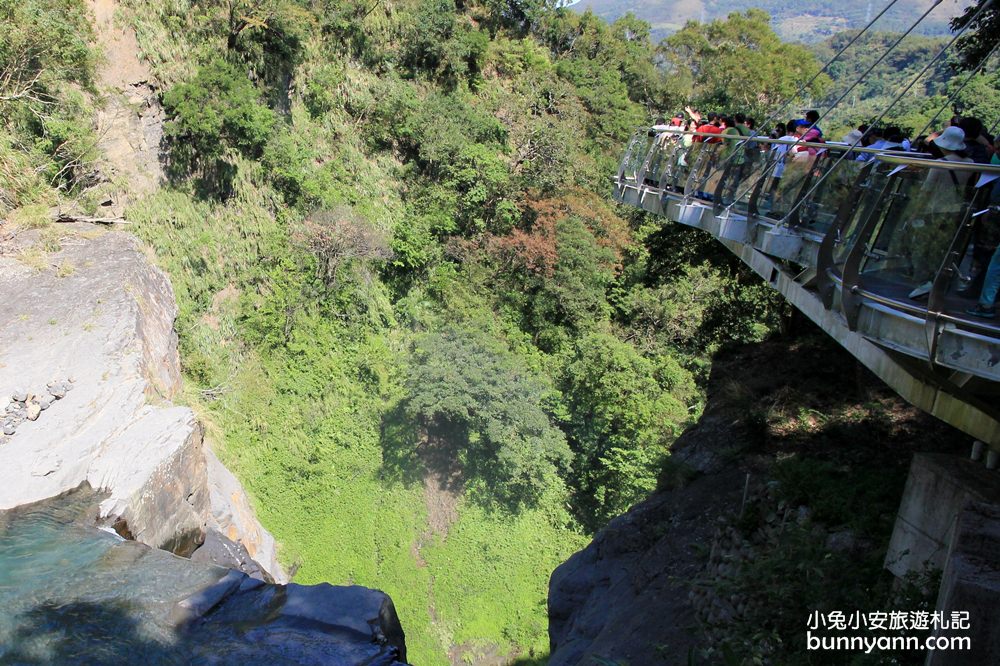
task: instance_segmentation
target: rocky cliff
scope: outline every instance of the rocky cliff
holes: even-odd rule
[[[0,661],[33,661],[44,644],[48,662],[122,663],[140,655],[157,663],[397,664],[406,658],[403,632],[391,600],[382,592],[365,588],[290,584],[277,561],[274,539],[258,522],[242,486],[206,446],[192,409],[172,403],[180,391],[174,299],[168,279],[150,263],[136,239],[126,233],[81,226],[58,226],[19,233],[0,247],[0,280],[5,296],[0,302],[0,395],[9,396],[0,407],[0,467],[4,472],[0,495],[0,579],[0,600],[10,612],[0,618]],[[92,528],[96,524],[121,536],[117,541]]]
[[[127,541],[92,526],[99,492],[82,488],[48,500],[0,512],[0,658],[0,663],[103,664],[199,664],[394,665],[406,658],[404,635],[391,600],[383,592],[355,586],[270,584],[237,571],[184,559],[133,541]]]
[[[599,663],[661,664],[720,663],[727,652],[765,663],[805,663],[804,619],[810,611],[836,598],[851,608],[878,602],[885,608],[901,608],[904,601],[891,597],[891,576],[881,568],[910,459],[917,450],[964,451],[969,441],[960,433],[908,406],[819,331],[796,338],[779,339],[730,351],[714,360],[703,417],[677,440],[657,493],[599,531],[591,544],[553,571],[549,589],[549,630],[552,665]],[[781,572],[810,570],[808,578]],[[878,589],[889,596],[873,602]]]
[[[0,488],[0,510],[58,495],[83,483],[110,493],[100,506],[100,520],[125,537],[187,556],[206,544],[208,551],[198,557],[283,582],[287,579],[277,560],[273,537],[257,523],[242,487],[204,446],[201,429],[191,409],[171,403],[181,389],[175,329],[176,306],[170,284],[162,272],[152,266],[136,240],[129,234],[82,225],[55,225],[50,228],[19,233],[0,250],[0,278],[5,296],[0,302],[0,460],[5,482]]]
[[[596,657],[632,664],[658,664],[673,665],[687,663],[688,655],[706,643],[696,614],[688,599],[692,579],[701,574],[703,564],[698,545],[709,543],[719,517],[740,501],[745,472],[737,466],[727,465],[722,450],[745,441],[738,419],[732,412],[710,408],[695,428],[687,432],[674,448],[674,458],[687,460],[697,478],[660,491],[611,522],[597,534],[591,544],[556,569],[550,578],[548,608],[551,652],[549,663],[554,666],[590,663]],[[711,442],[721,443],[720,447],[705,446]]]

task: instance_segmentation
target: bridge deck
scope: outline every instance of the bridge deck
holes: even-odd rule
[[[984,271],[1000,231],[1000,167],[940,161],[837,144],[795,144],[767,139],[736,139],[714,144],[692,141],[699,133],[638,131],[630,143],[615,179],[615,199],[711,233],[907,400],[1000,450],[1000,322],[967,314],[979,295],[969,289],[973,267]]]

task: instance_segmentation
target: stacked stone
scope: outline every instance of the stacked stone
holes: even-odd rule
[[[748,493],[744,507],[756,506],[761,514],[760,522],[748,533],[738,528],[740,517],[738,512],[720,518],[712,539],[705,569],[689,593],[689,601],[694,609],[708,639],[713,645],[721,645],[731,637],[731,624],[746,621],[747,617],[758,615],[760,600],[737,589],[735,583],[744,566],[754,561],[758,554],[778,546],[781,534],[789,523],[807,524],[810,519],[810,511],[804,506],[793,508],[777,498],[777,486],[773,483],[753,489]],[[765,655],[771,650],[764,639],[756,645],[743,647]]]
[[[61,400],[73,387],[73,379],[54,381],[48,384],[45,392],[36,393],[21,389],[15,391],[11,394],[9,403],[0,417],[0,428],[2,428],[2,439],[14,435],[18,427],[25,421],[34,421],[38,419],[42,411],[47,410],[55,400]]]

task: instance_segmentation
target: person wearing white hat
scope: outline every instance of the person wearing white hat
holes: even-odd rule
[[[860,144],[863,134],[861,130],[857,129],[853,129],[842,137],[842,142],[849,145]]]
[[[964,199],[964,188],[972,172],[941,169],[931,169],[922,189],[942,196],[934,196],[930,202],[935,212],[953,212],[959,210]],[[961,128],[953,126],[947,128],[931,142],[943,153],[939,161],[972,163],[974,161],[965,154],[965,133]]]
[[[921,216],[926,219],[919,224],[911,223],[909,243],[911,250],[912,278],[922,283],[910,292],[909,298],[921,298],[929,293],[934,275],[940,265],[947,247],[957,228],[958,218],[965,206],[966,187],[972,172],[938,168],[931,168],[922,186],[925,195],[919,203]],[[965,133],[960,127],[950,126],[932,141],[933,145],[942,152],[942,156],[938,161],[973,163],[972,159],[965,155]]]
[[[960,127],[954,126],[950,126],[939,135],[932,142],[944,151],[948,151],[945,155],[944,159],[948,159],[948,153],[957,153],[965,150],[965,133]],[[961,161],[971,161],[966,158]],[[958,160],[952,159],[951,161],[960,161]]]

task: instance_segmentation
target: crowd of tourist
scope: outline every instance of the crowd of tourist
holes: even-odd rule
[[[802,116],[759,131],[754,119],[742,114],[701,113],[687,106],[684,113],[673,116],[668,123],[662,118],[652,129],[659,133],[658,141],[682,141],[685,145],[723,143],[729,144],[719,152],[724,160],[739,164],[743,159],[737,140],[757,136],[770,138],[776,142],[760,145],[761,150],[770,151],[775,160],[770,175],[775,186],[781,180],[787,160],[814,156],[824,151],[824,143],[834,143],[872,150],[852,150],[848,157],[860,161],[876,160],[879,151],[908,153],[922,158],[954,162],[1000,165],[1000,136],[993,137],[979,118],[956,116],[950,118],[940,130],[927,135],[912,137],[902,127],[890,125],[861,124],[836,141],[828,139],[819,125],[820,115],[816,110],[806,111]],[[967,311],[969,315],[991,319],[996,317],[995,301],[1000,290],[1000,212],[1000,178],[992,184],[990,205],[995,213],[975,223],[973,237],[971,278],[962,290],[969,294],[979,293],[978,303]],[[975,182],[972,170],[931,169],[924,186],[932,190],[962,192]],[[929,282],[913,290],[909,296],[916,298],[924,297],[930,289]]]
[[[862,124],[844,135],[838,142],[875,150],[913,152],[929,155],[936,159],[959,159],[982,163],[998,162],[997,137],[992,136],[979,118],[955,116],[951,118],[939,132],[912,138],[899,126],[889,126]],[[690,137],[690,142],[719,143],[728,135],[732,137],[762,136],[778,140],[787,139],[796,143],[825,143],[829,140],[819,126],[820,114],[815,110],[806,111],[803,117],[776,124],[765,131],[758,131],[754,119],[739,113],[729,115],[712,112],[703,114],[687,106],[684,113],[673,116],[668,122],[663,118],[652,128],[667,137],[671,132],[686,131],[698,133]],[[814,146],[802,146],[799,151],[814,154],[821,149]],[[871,153],[860,153],[857,160],[871,159]]]

